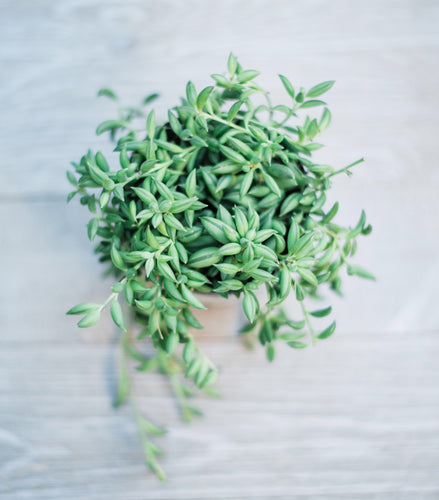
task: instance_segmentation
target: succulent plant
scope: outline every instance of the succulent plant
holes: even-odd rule
[[[241,331],[246,337],[257,339],[266,349],[268,360],[273,361],[276,343],[283,342],[297,350],[329,336],[335,331],[335,320],[319,332],[313,328],[310,318],[330,316],[331,306],[309,312],[304,302],[326,286],[340,293],[341,271],[373,279],[369,272],[351,263],[357,247],[357,237],[371,232],[363,211],[354,227],[342,227],[334,222],[339,203],[327,207],[326,196],[333,176],[347,172],[362,159],[340,169],[314,162],[311,154],[324,145],[315,141],[330,124],[331,113],[320,97],[332,87],[333,81],[322,82],[308,90],[295,88],[285,76],[279,75],[287,94],[287,104],[273,105],[267,92],[254,81],[259,71],[243,69],[234,55],[230,53],[227,74],[212,74],[213,84],[198,92],[190,81],[180,105],[169,110],[167,122],[157,125],[154,111],[144,112],[158,94],[150,94],[138,108],[119,107],[119,118],[105,121],[98,126],[97,134],[109,133],[116,146],[111,159],[90,151],[66,173],[74,188],[68,198],[78,195],[93,215],[87,226],[89,241],[99,240],[94,250],[117,278],[104,304],[81,303],[68,312],[83,315],[77,326],[88,327],[96,323],[108,305],[115,324],[120,329],[123,356],[117,401],[119,405],[131,392],[127,359],[132,358],[138,362],[140,371],[159,370],[170,377],[186,421],[199,412],[186,399],[192,392],[187,383],[191,381],[199,388],[209,392],[217,374],[215,364],[203,353],[190,332],[190,328],[202,328],[193,313],[193,309],[204,309],[203,300],[197,292],[241,297],[243,310],[249,322]],[[151,435],[163,433],[161,429],[136,411],[148,466],[161,478],[165,477],[156,459],[160,451],[151,440]],[[302,316],[294,318],[281,306],[291,294],[301,304]],[[154,356],[146,356],[140,346],[147,341],[154,347]],[[256,292],[261,287],[265,287],[269,300],[261,304]],[[119,102],[117,96],[108,88],[98,93]],[[313,108],[323,109],[318,118],[306,115]],[[129,325],[134,323],[141,326],[135,339]]]

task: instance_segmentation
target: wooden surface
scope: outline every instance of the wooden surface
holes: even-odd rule
[[[426,0],[351,2],[265,0],[231,1],[64,0],[0,1],[0,208],[2,283],[0,290],[0,496],[1,500],[308,499],[439,499],[439,285],[439,179],[437,157],[439,86],[439,3]],[[97,122],[113,116],[112,104],[94,97],[99,86],[112,86],[129,105],[148,93],[159,89],[163,96],[156,109],[160,117],[179,98],[189,77],[201,88],[212,72],[221,72],[231,48],[245,66],[263,70],[261,82],[272,89],[275,102],[286,98],[276,75],[281,72],[305,87],[332,78],[338,82],[327,98],[333,114],[333,124],[323,140],[328,146],[319,154],[322,161],[340,167],[364,155],[367,160],[354,177],[335,181],[333,197],[341,200],[341,220],[352,224],[365,207],[375,232],[361,243],[357,261],[377,274],[377,284],[351,279],[345,283],[346,298],[334,300],[339,329],[333,338],[304,353],[280,348],[275,364],[268,365],[261,350],[248,354],[235,338],[205,340],[204,347],[223,370],[219,383],[224,400],[199,400],[206,417],[188,426],[180,422],[169,389],[160,377],[140,376],[135,387],[145,413],[168,426],[169,434],[158,442],[165,450],[163,465],[170,479],[161,485],[143,467],[137,432],[129,408],[112,410],[110,393],[114,383],[115,333],[107,317],[89,332],[79,331],[64,313],[72,304],[85,300],[100,302],[107,296],[109,282],[102,280],[85,233],[86,211],[76,203],[66,206],[65,168],[89,147],[110,151],[103,139],[92,136]]]

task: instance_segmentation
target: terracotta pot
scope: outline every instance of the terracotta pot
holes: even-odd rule
[[[231,296],[227,299],[213,293],[201,294],[203,293],[196,293],[197,298],[206,306],[207,310],[192,310],[193,314],[204,328],[202,330],[190,328],[190,333],[195,337],[200,339],[205,338],[217,338],[221,337],[226,338],[236,335],[242,324],[241,307],[240,301],[235,296]]]

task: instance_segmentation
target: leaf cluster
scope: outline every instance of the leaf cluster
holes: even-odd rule
[[[303,300],[308,296],[315,296],[325,284],[340,294],[342,271],[372,279],[370,272],[350,263],[357,249],[357,237],[371,232],[363,211],[353,227],[344,227],[334,222],[339,204],[327,207],[326,198],[333,176],[346,172],[359,161],[340,169],[313,161],[312,152],[324,146],[316,141],[331,122],[331,114],[321,96],[333,86],[333,81],[324,82],[309,89],[295,88],[287,77],[279,75],[286,92],[286,104],[272,105],[269,94],[254,81],[260,72],[243,68],[231,53],[226,74],[212,74],[213,84],[200,91],[189,81],[180,104],[171,109],[164,123],[157,123],[154,110],[144,111],[157,95],[149,95],[139,108],[119,108],[119,118],[105,121],[98,126],[96,134],[109,133],[116,144],[113,156],[108,161],[101,152],[85,154],[67,175],[74,189],[68,197],[78,196],[81,204],[87,206],[92,216],[86,229],[91,242],[97,239],[96,252],[118,279],[107,301],[103,305],[84,303],[71,309],[69,313],[83,315],[77,326],[87,327],[97,322],[102,311],[108,306],[115,324],[125,333],[127,323],[118,297],[126,303],[141,331],[137,340],[150,339],[161,361],[162,371],[175,376],[174,370],[164,359],[172,359],[173,366],[202,389],[209,387],[216,377],[217,369],[196,344],[189,329],[202,327],[193,314],[193,309],[204,309],[201,293],[214,293],[226,298],[234,295],[242,298],[242,306],[249,323],[243,330],[266,346],[268,360],[274,359],[276,342],[286,342],[291,348],[302,348],[334,333],[335,321],[318,333],[312,328],[310,316],[325,317],[331,313],[331,307],[308,313]],[[292,293],[301,304],[304,317],[292,320],[281,306]],[[268,302],[261,305],[257,290],[266,287]],[[111,90],[103,89],[100,94],[119,102]],[[322,109],[316,118],[307,114],[310,108]],[[135,127],[139,119],[144,126]]]

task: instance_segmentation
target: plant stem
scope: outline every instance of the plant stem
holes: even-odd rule
[[[162,351],[158,351],[158,359],[160,368],[164,374],[168,377],[171,387],[176,398],[184,421],[189,422],[191,421],[191,414],[188,409],[185,395],[181,387],[181,383],[178,378],[178,374],[181,373],[180,370],[177,372],[172,368],[171,363],[171,357]],[[176,362],[176,368],[178,365]]]
[[[172,374],[174,375],[169,375],[170,382],[175,396],[177,399],[182,415],[184,422],[191,422],[191,414],[187,407],[186,398],[181,388],[181,384],[176,374]]]
[[[300,302],[305,321],[308,327],[308,330],[310,335],[311,345],[315,346],[315,340],[314,336],[315,334],[310,321],[308,312],[305,307],[303,303],[303,301]]]
[[[333,176],[346,171],[350,168],[365,161],[364,158],[362,158],[358,160],[343,168],[333,172],[330,174],[325,177],[328,178],[329,178]]]
[[[161,481],[165,479],[165,475],[158,463],[156,457],[158,449],[149,438],[149,434],[145,426],[146,420],[142,415],[135,396],[129,371],[128,360],[129,353],[128,348],[131,336],[130,329],[127,332],[122,334],[120,339],[121,355],[121,379],[127,384],[125,388],[126,392],[125,396],[129,398],[130,404],[133,410],[138,429],[140,435],[146,463],[152,472],[154,472]],[[129,325],[131,327],[131,320]]]

